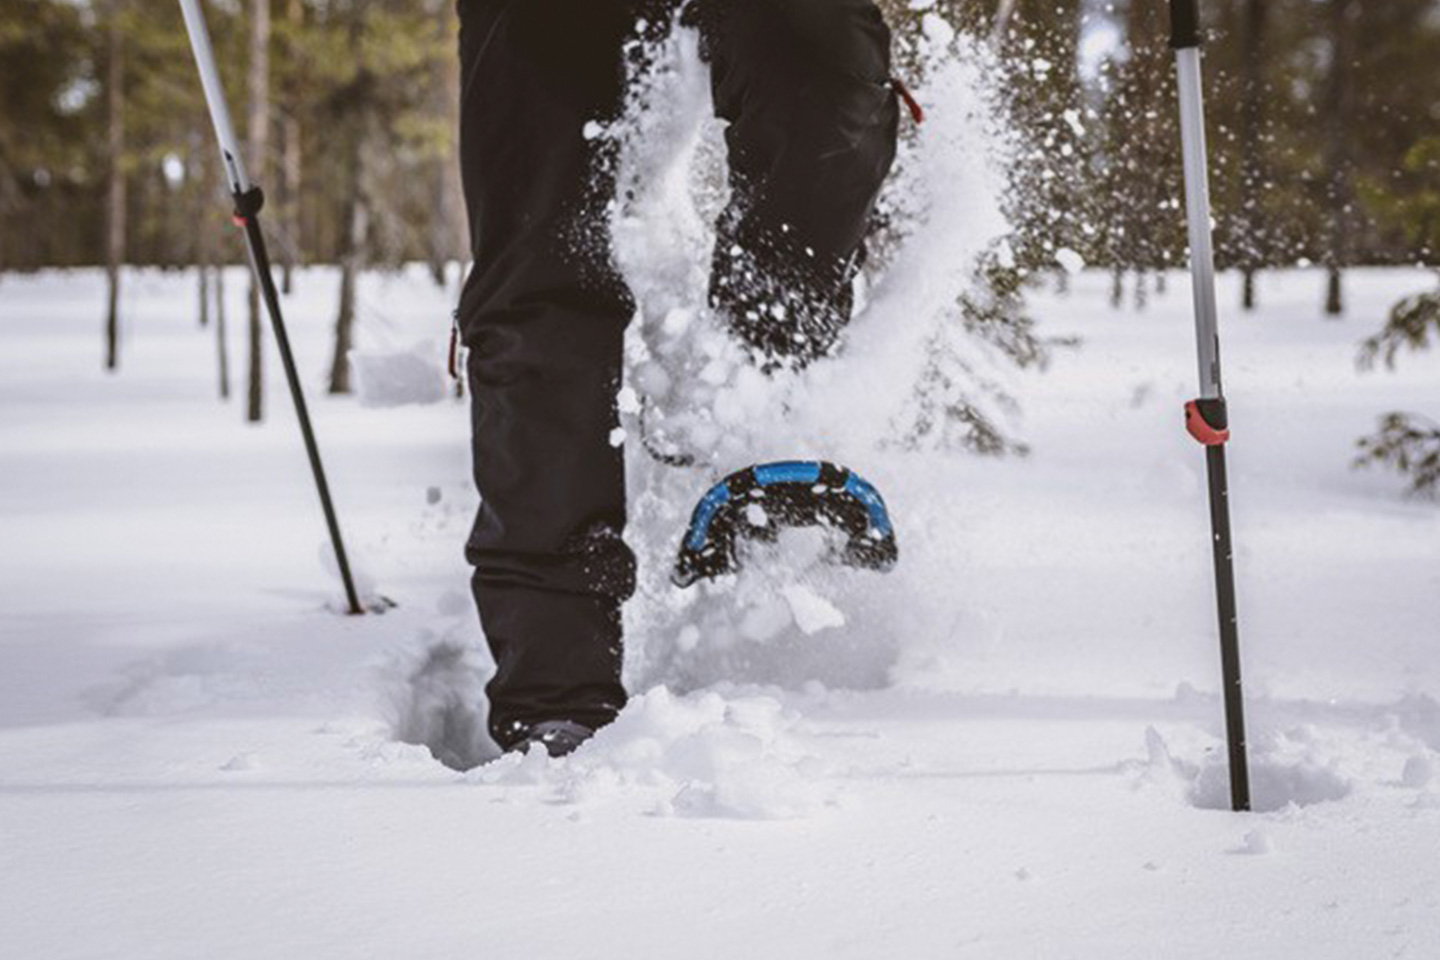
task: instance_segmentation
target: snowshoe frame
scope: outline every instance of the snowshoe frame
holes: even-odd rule
[[[700,580],[713,578],[739,570],[738,546],[741,539],[773,543],[782,528],[826,525],[844,534],[846,541],[832,550],[827,560],[843,565],[886,572],[898,562],[898,547],[887,507],[878,490],[860,475],[836,464],[820,461],[783,461],[756,465],[733,473],[711,488],[698,502],[680,547],[671,580],[679,587],[687,587]]]

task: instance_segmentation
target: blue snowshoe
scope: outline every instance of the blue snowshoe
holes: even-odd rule
[[[887,507],[877,489],[858,474],[840,466],[823,461],[787,461],[756,465],[734,473],[710,489],[697,504],[680,548],[671,580],[681,588],[740,569],[739,545],[743,539],[772,544],[785,528],[826,526],[843,535],[843,542],[833,543],[825,559],[844,566],[887,572],[898,562],[898,547]]]

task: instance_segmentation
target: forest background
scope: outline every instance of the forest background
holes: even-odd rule
[[[1219,265],[1245,274],[1297,266],[1319,266],[1316,297],[1328,315],[1344,313],[1344,270],[1359,265],[1440,265],[1440,3],[1435,0],[1208,0],[1207,78]],[[286,288],[296,267],[326,263],[342,268],[330,392],[351,390],[348,356],[359,272],[423,260],[442,284],[469,255],[457,156],[457,21],[451,0],[217,0],[207,5],[223,73],[241,123],[251,173],[268,191],[267,227]],[[215,147],[177,4],[136,0],[6,0],[0,7],[0,277],[6,272],[103,265],[110,277],[108,303],[96,304],[108,367],[120,367],[123,266],[196,270],[198,321],[209,324],[219,265],[243,263],[243,245],[228,224]],[[900,36],[914,35],[924,15],[940,15],[988,46],[1003,79],[1008,115],[1027,147],[1018,174],[1014,285],[1055,266],[1057,251],[1074,251],[1087,265],[1111,271],[1115,300],[1143,301],[1186,258],[1178,146],[1165,0],[880,0]],[[1440,297],[1400,305],[1372,346],[1372,356],[1425,341],[1430,324],[1440,328]],[[248,332],[248,418],[261,419],[262,320],[252,293]],[[1242,307],[1256,307],[1255,284],[1246,282]]]

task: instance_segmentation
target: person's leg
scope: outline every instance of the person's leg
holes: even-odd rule
[[[466,548],[482,624],[498,669],[489,686],[491,735],[505,749],[522,742],[536,723],[566,719],[594,729],[611,721],[626,701],[621,682],[620,605],[634,589],[634,557],[621,539],[626,517],[622,452],[614,437],[624,329],[634,306],[612,265],[604,210],[614,186],[588,124],[610,118],[620,109],[623,87],[622,43],[635,22],[623,4],[593,0],[459,0],[463,78],[461,157],[475,263],[462,295],[459,318],[469,355],[475,480],[483,501]]]
[[[898,109],[890,81],[890,33],[872,0],[697,0],[688,16],[701,27],[704,52],[710,61],[716,113],[726,121],[733,199],[719,220],[710,297],[737,335],[756,350],[764,365],[803,365],[831,351],[852,310],[851,284],[863,258],[863,246],[880,188],[895,159]]]

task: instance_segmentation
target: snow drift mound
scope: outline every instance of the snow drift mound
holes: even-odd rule
[[[1310,745],[1279,734],[1251,739],[1249,763],[1252,809],[1256,813],[1272,812],[1292,806],[1300,807],[1343,799],[1352,792],[1355,783],[1337,769],[1337,763],[1321,754]],[[1223,749],[1212,750],[1198,763],[1175,757],[1161,733],[1151,726],[1146,733],[1148,759],[1141,772],[1141,782],[1173,788],[1190,804],[1202,810],[1231,810],[1229,770]]]

